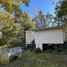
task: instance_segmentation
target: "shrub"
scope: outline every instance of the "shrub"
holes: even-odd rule
[[[7,44],[7,40],[3,38],[1,39],[0,40],[0,46],[2,46],[6,44]]]
[[[35,49],[35,40],[34,40],[30,43],[32,44],[27,44],[27,49],[31,50],[31,51]]]
[[[64,44],[57,44],[57,50],[58,52],[62,52],[64,48]]]
[[[40,48],[36,48],[35,51],[37,53],[38,53],[42,52]]]

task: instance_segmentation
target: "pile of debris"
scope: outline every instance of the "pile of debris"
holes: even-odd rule
[[[4,64],[9,62],[10,61],[11,61],[17,58],[21,58],[22,52],[22,48],[20,47],[13,47],[15,48],[10,48],[0,49],[0,63]]]

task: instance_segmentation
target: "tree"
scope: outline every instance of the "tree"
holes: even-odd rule
[[[0,1],[0,3],[1,7],[4,7],[4,11],[0,13],[0,20],[1,24],[0,22],[1,26],[0,27],[1,27],[3,31],[3,35],[2,39],[7,41],[6,42],[5,44],[10,44],[8,45],[14,44],[12,45],[16,44],[21,43],[23,38],[23,33],[24,33],[22,29],[22,28],[26,29],[32,28],[31,27],[32,22],[31,25],[29,22],[31,21],[26,21],[30,18],[26,18],[29,16],[26,17],[26,13],[22,12],[19,6],[21,2],[22,3],[25,3],[28,7],[29,1],[30,0],[4,0]],[[17,19],[18,19],[18,20],[17,21]],[[26,27],[27,27],[28,28],[26,28]]]
[[[29,15],[25,13],[24,16],[22,14],[23,18],[22,24],[25,30],[25,31],[31,28],[35,29],[33,28],[35,28],[35,24],[34,23],[32,20],[32,19]]]
[[[67,0],[60,0],[59,3],[60,4],[57,4],[55,9],[56,11],[56,17],[58,21],[59,19],[62,23],[63,24],[67,24]]]
[[[55,9],[56,11],[56,20],[59,21],[58,24],[58,26],[63,25],[65,27],[63,29],[66,33],[67,31],[67,0],[60,0],[58,4],[57,4]]]
[[[33,18],[33,21],[37,22],[36,23],[36,27],[42,28],[46,28],[50,26],[50,24],[52,24],[53,20],[53,16],[49,13],[45,15],[42,11],[39,11],[37,15]],[[52,26],[53,25],[51,25],[51,26]]]
[[[4,7],[5,10],[12,13],[15,9],[14,6],[19,6],[19,4],[23,3],[28,6],[29,4],[29,0],[0,0],[0,4],[3,8]]]
[[[27,13],[23,12],[22,11],[20,8],[16,8],[15,6],[15,11],[14,12],[15,16],[14,14],[15,23],[20,23],[21,27],[21,34],[22,36],[20,37],[23,37],[23,41],[22,39],[24,46],[25,44],[25,36],[26,38],[25,34],[26,35],[25,31],[31,28],[34,28],[35,26],[33,22],[32,23],[32,19]]]
[[[15,25],[14,20],[11,14],[5,11],[4,12],[0,12],[0,26],[1,28],[6,27],[10,30],[12,30],[13,26]]]
[[[22,28],[23,26],[25,31],[31,28],[34,28],[35,27],[34,22],[33,22],[31,17],[25,12],[21,12],[23,11],[19,8],[15,8],[15,9],[14,13],[15,11],[14,15],[15,13],[14,18],[16,23],[20,23],[22,26]]]
[[[54,18],[52,14],[48,13],[46,15],[46,20],[45,18],[47,27],[53,27],[54,25]]]
[[[42,11],[37,12],[39,13],[32,19],[36,22],[36,27],[43,28],[46,26],[45,20],[45,16]]]
[[[7,12],[0,12],[0,26],[3,31],[2,42],[5,42],[0,44],[1,45],[8,45],[12,44],[12,41],[14,45],[15,44],[19,43],[20,39],[18,36],[20,31],[20,26],[16,23],[14,23],[14,18],[10,15],[12,14],[8,14]]]

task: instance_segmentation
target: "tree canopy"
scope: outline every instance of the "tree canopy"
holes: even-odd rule
[[[53,22],[53,18],[55,18],[49,13],[45,14],[41,11],[39,11],[35,17],[33,19],[36,23],[36,27],[42,28],[46,28],[51,26],[50,25],[52,26]]]
[[[4,30],[3,31],[3,33],[1,41],[2,41],[0,45],[4,45],[2,44],[6,45],[10,45],[13,44],[11,45],[21,44],[24,37],[24,30],[26,30],[30,28],[34,27],[34,23],[32,23],[32,18],[28,15],[26,15],[28,14],[24,12],[20,9],[19,5],[24,3],[27,7],[29,4],[29,0],[0,0],[0,7],[5,9],[1,11],[0,12],[0,29]]]
[[[66,23],[67,21],[67,0],[60,0],[58,4],[57,4],[55,9],[56,11],[56,18],[62,22],[62,23]]]
[[[63,30],[67,32],[67,0],[59,0],[58,4],[57,4],[55,9],[56,11],[56,20],[60,21],[59,22],[58,24],[64,25],[62,26],[64,26]],[[62,23],[60,23],[60,22],[61,22]]]
[[[0,0],[0,6],[4,7],[5,11],[6,9],[7,11],[12,13],[15,9],[14,6],[18,6],[22,3],[23,3],[28,6],[29,4],[29,0]]]

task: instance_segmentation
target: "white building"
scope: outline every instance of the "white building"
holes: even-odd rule
[[[0,40],[2,37],[2,30],[0,30]]]
[[[51,28],[41,29],[30,30],[26,31],[26,44],[31,44],[32,41],[35,40],[36,48],[41,48],[39,49],[43,50],[43,47],[47,44],[63,44],[67,39],[67,32],[64,32],[63,28],[61,27],[55,27]]]

